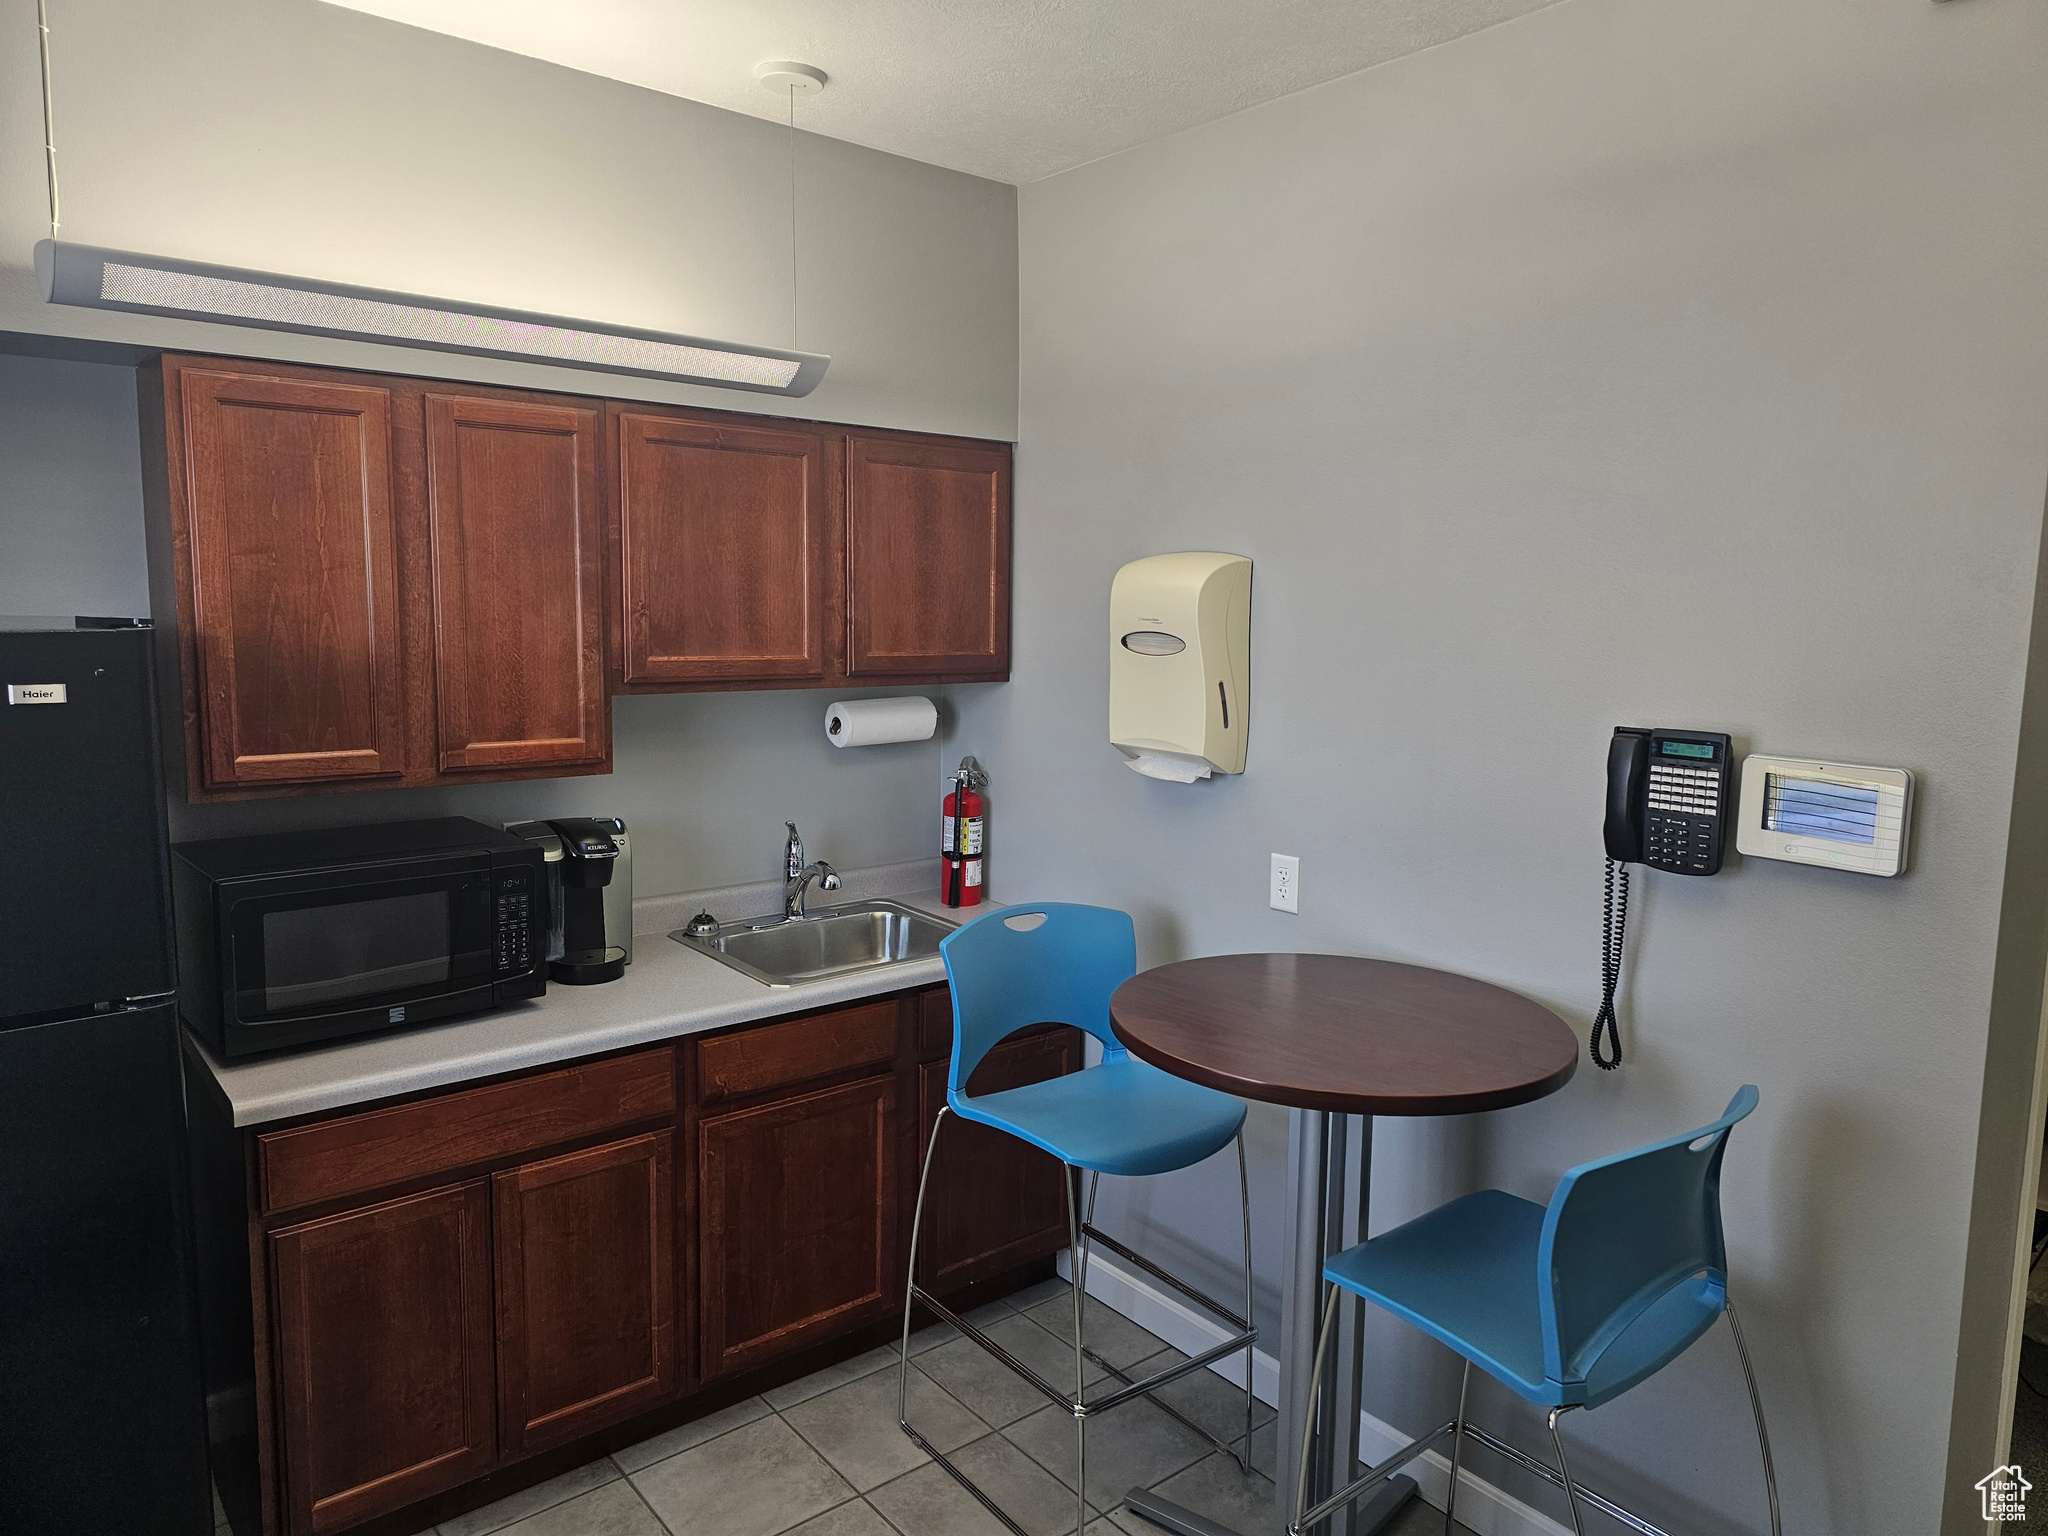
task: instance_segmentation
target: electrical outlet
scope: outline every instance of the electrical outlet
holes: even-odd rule
[[[1274,853],[1271,857],[1269,904],[1272,909],[1299,914],[1298,895],[1299,857]]]

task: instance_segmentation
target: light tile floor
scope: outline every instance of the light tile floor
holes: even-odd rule
[[[904,1436],[896,1423],[896,1350],[892,1344],[685,1425],[437,1527],[441,1536],[940,1536],[1007,1536],[1000,1524]],[[909,1415],[922,1434],[962,1466],[1034,1536],[1073,1536],[1073,1422],[948,1326],[938,1325],[912,1337]],[[1148,1401],[1137,1400],[1091,1422],[1088,1440],[1089,1521],[1084,1536],[1160,1536],[1159,1528],[1118,1507],[1125,1490],[1146,1485],[1248,1536],[1279,1536],[1272,1485],[1273,1414],[1256,1404],[1252,1475]],[[1071,1371],[1071,1298],[1064,1283],[1053,1279],[980,1309],[972,1320],[1055,1382]],[[1182,1358],[1145,1330],[1090,1300],[1085,1322],[1090,1344],[1119,1368],[1141,1376]],[[1243,1395],[1205,1370],[1174,1383],[1162,1393],[1177,1410],[1233,1444],[1243,1437]],[[1435,1536],[1442,1516],[1417,1502],[1389,1530],[1397,1536]]]

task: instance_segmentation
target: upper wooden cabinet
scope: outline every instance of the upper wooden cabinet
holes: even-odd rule
[[[1011,458],[1009,445],[261,363],[163,354],[140,368],[153,615],[171,638],[187,797],[197,800],[610,772],[610,693],[1003,680],[1009,669]]]
[[[184,690],[192,781],[208,790],[360,779],[395,780],[405,767],[404,697],[399,644],[398,557],[392,498],[392,391],[360,384],[245,375],[195,368],[176,372],[174,401],[183,429],[170,435],[170,484],[179,515],[171,527],[186,658]]]
[[[438,391],[416,380],[165,355],[140,370],[156,622],[177,636],[187,794],[196,799],[609,771],[609,700],[604,677],[602,446],[597,403],[488,390]]]
[[[829,667],[827,609],[834,518],[827,487],[825,439],[815,430],[735,423],[614,407],[615,593],[620,674],[627,685],[826,679]]]
[[[847,440],[847,673],[853,678],[917,676],[1006,677],[1009,663],[1011,456],[1007,445],[855,434]]]
[[[607,710],[602,657],[602,541],[597,410],[560,405],[430,393],[425,398],[427,520],[430,529],[437,765],[444,772],[525,766],[601,764],[606,755]]]

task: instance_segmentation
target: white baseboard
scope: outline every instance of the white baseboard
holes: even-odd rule
[[[1228,1337],[1226,1328],[1121,1260],[1098,1250],[1090,1253],[1086,1293],[1186,1354],[1196,1354]],[[1461,1466],[1457,1507],[1459,1522],[1480,1536],[1570,1536],[1569,1528]],[[1451,1467],[1447,1456],[1432,1448],[1404,1469],[1416,1480],[1422,1498],[1438,1509],[1445,1507]],[[1368,1413],[1360,1412],[1360,1456],[1370,1463],[1391,1454],[1414,1438]],[[1279,1397],[1277,1356],[1256,1346],[1252,1349],[1253,1395],[1270,1406],[1277,1406]],[[1243,1356],[1235,1353],[1211,1364],[1208,1368],[1236,1386],[1243,1387]],[[1056,1260],[1060,1277],[1072,1281],[1070,1251],[1062,1251]]]

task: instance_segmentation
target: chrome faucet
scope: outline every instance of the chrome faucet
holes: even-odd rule
[[[787,835],[785,850],[784,913],[785,920],[804,919],[807,893],[810,883],[815,879],[823,891],[839,890],[841,882],[837,871],[826,861],[806,862],[803,844],[795,823],[786,821]]]

